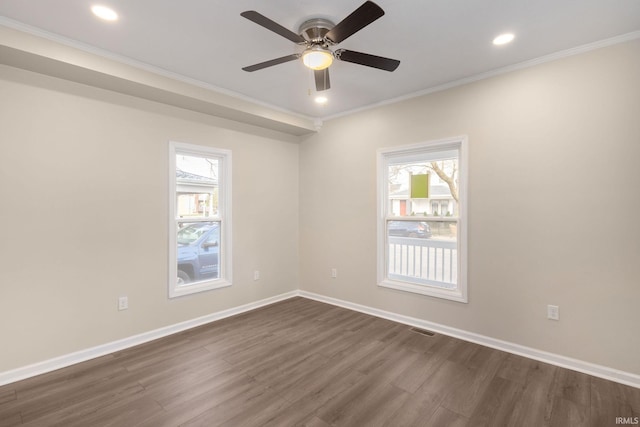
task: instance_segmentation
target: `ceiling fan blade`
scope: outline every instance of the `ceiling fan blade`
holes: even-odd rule
[[[260,63],[245,67],[242,68],[244,71],[251,72],[255,71],[276,65],[298,59],[301,56],[298,54],[293,54]]]
[[[392,59],[369,54],[342,49],[338,49],[335,53],[336,58],[344,61],[388,71],[394,71],[399,65],[401,61]]]
[[[367,1],[330,30],[324,37],[336,45],[384,15],[384,12],[378,5],[371,1]]]
[[[322,70],[314,70],[316,89],[318,92],[330,89],[329,67]]]
[[[241,16],[261,26],[286,38],[295,43],[304,44],[306,40],[301,36],[293,32],[268,18],[261,14],[253,10],[249,11],[241,12]]]

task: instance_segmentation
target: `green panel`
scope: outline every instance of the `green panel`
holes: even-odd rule
[[[418,174],[416,175],[411,175],[411,185],[410,198],[429,198],[429,174]]]

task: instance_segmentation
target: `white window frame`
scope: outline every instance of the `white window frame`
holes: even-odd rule
[[[169,146],[169,263],[168,291],[169,298],[173,298],[225,287],[232,285],[232,249],[231,202],[232,152],[228,150],[170,141]],[[218,208],[219,216],[212,218],[203,218],[203,221],[211,221],[220,222],[220,236],[218,262],[219,278],[182,285],[176,284],[177,272],[177,224],[178,220],[176,209],[176,156],[180,154],[218,159]]]
[[[377,280],[378,286],[466,303],[468,302],[467,281],[467,213],[468,159],[467,148],[468,144],[466,135],[455,137],[396,147],[378,149],[377,156],[378,187],[377,239]],[[407,161],[420,161],[425,154],[456,150],[458,154],[458,184],[459,212],[457,230],[457,287],[453,289],[448,289],[389,278],[387,257],[388,257],[387,221],[398,219],[410,219],[406,217],[398,218],[390,215],[389,203],[388,168],[390,164]]]

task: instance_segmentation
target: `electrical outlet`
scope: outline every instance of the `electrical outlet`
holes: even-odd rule
[[[331,271],[331,277],[333,278],[337,278],[337,268],[332,268]]]
[[[120,311],[128,309],[128,298],[127,296],[123,296],[118,298],[118,310]]]
[[[559,320],[559,306],[552,305],[548,305],[547,308],[547,318],[553,320]]]
[[[260,279],[260,272],[259,270],[255,270],[254,273],[254,281],[256,281]]]

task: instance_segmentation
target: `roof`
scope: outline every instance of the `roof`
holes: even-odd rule
[[[217,185],[218,183],[217,179],[215,179],[191,173],[178,169],[176,169],[176,178],[179,183],[182,182],[195,183],[202,184]]]

